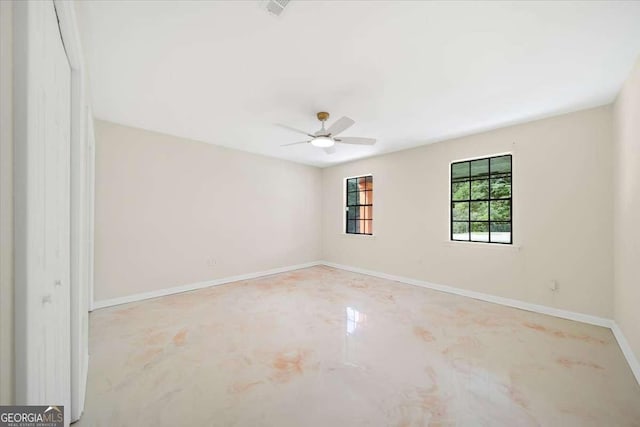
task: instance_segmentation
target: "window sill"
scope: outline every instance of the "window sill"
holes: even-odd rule
[[[339,234],[343,237],[350,238],[361,238],[366,239],[368,238],[373,239],[377,238],[375,234],[370,235],[368,234],[358,234],[344,233],[345,232]]]
[[[494,249],[495,248],[499,249],[520,251],[522,248],[522,246],[514,244],[489,243],[477,242],[465,241],[447,240],[442,243],[447,246],[472,247],[481,247]]]

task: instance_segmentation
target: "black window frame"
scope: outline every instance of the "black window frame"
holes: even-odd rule
[[[462,242],[483,243],[503,245],[513,245],[513,157],[512,153],[502,154],[452,162],[449,169],[450,197],[449,211],[450,219],[450,241],[455,242]],[[504,157],[509,157],[509,172],[496,174],[494,176],[501,178],[509,177],[510,183],[510,197],[500,197],[496,198],[492,197],[492,179],[497,179],[492,177],[491,168],[491,159],[501,158]],[[509,220],[496,220],[492,221],[491,214],[491,201],[509,201]],[[509,242],[491,241],[491,227],[492,223],[509,224],[510,236]],[[487,220],[483,220],[471,219],[471,202],[487,202]],[[488,198],[473,198],[472,193],[472,181],[487,180],[489,185],[487,190]],[[488,240],[472,240],[471,223],[487,223]],[[469,194],[467,199],[458,200],[454,200],[454,183],[462,182],[469,181]],[[475,178],[471,175],[471,162],[482,161],[487,159],[488,167],[487,175]],[[454,203],[469,203],[468,212],[468,218],[465,220],[454,220]],[[469,175],[463,180],[454,182],[453,166],[468,163],[469,167]],[[454,223],[466,223],[468,232],[468,240],[454,239]]]
[[[345,219],[344,230],[345,234],[354,235],[366,235],[373,236],[373,175],[362,175],[360,176],[350,177],[345,179]],[[357,209],[353,212],[359,211],[362,207],[366,208],[369,207],[370,217],[367,217],[366,212],[364,218],[350,218],[349,216],[351,208]],[[365,180],[365,188],[364,190],[357,188],[354,190],[349,190],[349,182],[355,180],[355,186],[359,185],[360,178]],[[365,193],[365,199],[363,204],[357,195],[357,202],[352,204],[350,202],[350,194],[354,194],[356,193]],[[358,221],[369,221],[369,229],[371,232],[367,233],[362,230],[357,231],[359,225]],[[354,223],[353,231],[349,231],[350,222]],[[371,184],[370,189],[367,189],[367,183]]]

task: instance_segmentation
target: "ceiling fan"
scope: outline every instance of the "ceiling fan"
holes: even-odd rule
[[[314,146],[324,149],[327,154],[331,154],[335,152],[335,143],[363,145],[374,145],[377,140],[373,138],[355,137],[346,137],[336,138],[336,136],[352,126],[355,122],[350,118],[345,116],[336,121],[327,129],[325,129],[325,123],[329,117],[329,112],[317,112],[317,118],[322,124],[321,129],[312,134],[286,125],[278,125],[289,130],[306,135],[311,139],[280,145],[283,146],[290,146],[300,144],[305,144],[309,143]]]

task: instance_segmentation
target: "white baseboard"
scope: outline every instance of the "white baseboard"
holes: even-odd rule
[[[634,353],[624,335],[615,320],[612,324],[611,329],[626,359],[638,383],[640,384],[640,362]]]
[[[109,307],[189,291],[272,275],[319,265],[323,265],[339,269],[422,287],[516,308],[604,327],[612,328],[613,321],[606,318],[560,309],[492,295],[445,285],[436,284],[425,281],[349,266],[326,261],[314,261],[308,263],[300,264],[240,275],[189,284],[121,297],[93,302],[91,306],[91,310]]]
[[[420,280],[348,266],[322,260],[321,264],[340,269],[404,283],[467,297],[493,303],[562,318],[604,327],[610,328],[613,320],[600,317],[526,302],[492,295],[450,286],[435,284]]]
[[[320,264],[339,269],[372,276],[449,293],[520,309],[599,326],[610,328],[638,383],[640,384],[640,361],[633,352],[629,344],[618,325],[614,320],[586,314],[559,309],[512,299],[501,297],[444,285],[435,284],[420,280],[403,277],[325,261],[321,261]]]
[[[318,260],[313,262],[271,269],[269,270],[228,277],[178,286],[115,298],[98,301],[94,301],[91,305],[91,310],[103,308],[165,296],[204,288],[226,284],[233,282],[247,280],[281,273],[310,267],[322,264]]]
[[[524,310],[603,327],[611,329],[636,379],[640,384],[640,363],[636,357],[618,325],[611,319],[521,301],[445,285],[436,284],[425,281],[339,264],[327,261],[316,261],[312,262],[241,275],[190,284],[117,298],[92,302],[92,310],[184,292],[240,281],[321,265],[412,285],[462,296]]]

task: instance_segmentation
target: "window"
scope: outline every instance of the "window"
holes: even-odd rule
[[[363,177],[350,178],[346,180],[346,234],[359,234],[372,235],[372,223],[373,219],[372,215],[373,203],[373,180],[372,176],[361,176]]]
[[[451,163],[451,240],[507,244],[512,244],[512,155],[503,155],[492,157]]]

